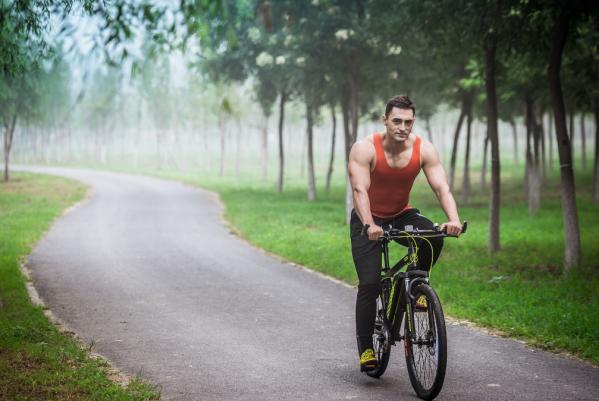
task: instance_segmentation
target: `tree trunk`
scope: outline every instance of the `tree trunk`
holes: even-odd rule
[[[469,166],[470,150],[471,136],[472,114],[472,107],[470,106],[467,111],[467,127],[466,150],[465,155],[463,177],[463,181],[461,193],[461,202],[464,206],[468,203],[470,192],[470,175]]]
[[[305,164],[307,156],[306,157],[307,141],[307,134],[300,138],[302,142],[300,146],[300,155],[299,162],[300,160],[299,169],[299,175],[300,179],[304,179],[305,168]]]
[[[548,81],[552,105],[554,113],[556,133],[556,140],[560,162],[562,213],[564,228],[565,254],[564,266],[567,271],[575,266],[579,266],[581,253],[579,228],[575,192],[575,187],[570,140],[567,134],[565,109],[562,91],[560,74],[563,50],[566,42],[569,22],[568,4],[563,3],[561,12],[557,13],[557,19],[553,28],[548,69]]]
[[[519,164],[518,143],[518,139],[517,141],[518,135],[517,130],[517,126],[514,120],[512,119],[511,118],[509,122],[512,128],[514,147],[514,164],[517,165]]]
[[[481,171],[480,186],[483,191],[486,189],[486,184],[487,164],[487,160],[488,150],[489,138],[487,134],[485,137],[484,143],[483,158]]]
[[[349,224],[353,207],[352,189],[351,186],[347,167],[349,160],[349,155],[352,145],[353,145],[350,127],[350,119],[349,94],[345,90],[341,99],[342,118],[343,122],[345,158],[346,192],[345,200],[346,210],[346,223]]]
[[[287,93],[284,91],[282,91],[280,97],[279,118],[278,129],[279,151],[279,174],[277,184],[277,192],[281,193],[283,191],[284,177],[284,159],[283,136],[283,128],[284,120],[285,104],[287,100]]]
[[[550,112],[549,114],[548,129],[548,133],[549,145],[548,143],[549,151],[549,170],[550,172],[553,168],[554,161],[553,158],[554,158],[553,153],[553,123],[554,119],[551,117],[553,117]]]
[[[539,136],[540,132],[534,114],[534,102],[531,96],[526,96],[526,113],[527,135],[527,163],[528,167],[527,172],[527,177],[528,189],[527,193],[529,214],[534,215],[538,213],[540,206],[540,197],[539,152]],[[531,137],[533,141],[533,149],[531,149],[530,142]]]
[[[352,76],[350,80],[350,104],[351,126],[351,146],[355,142],[357,138],[359,118],[359,113],[358,106],[359,108],[358,89],[358,83],[356,78]]]
[[[332,127],[332,132],[331,149],[328,169],[326,177],[326,184],[325,189],[327,194],[331,193],[330,192],[331,181],[333,170],[334,161],[335,153],[336,127],[336,122],[335,107],[333,103],[330,106],[331,111]]]
[[[530,96],[526,96],[525,103],[525,114],[526,136],[525,164],[524,181],[523,186],[524,194],[529,200],[530,190],[530,182],[533,160],[531,142],[533,133],[532,112],[532,100]]]
[[[572,155],[572,166],[574,169],[575,161],[575,145],[574,138],[575,140],[574,119],[574,109],[572,109],[572,110],[569,114],[569,126],[568,131],[570,138],[570,144]]]
[[[425,119],[425,125],[428,137],[428,139],[432,144],[433,142],[433,138],[431,126],[430,122],[430,118],[428,115]]]
[[[222,115],[219,115],[219,121],[220,147],[220,157],[219,176],[222,177],[224,176],[225,160],[225,132],[224,119]]]
[[[262,140],[262,175],[264,180],[267,180],[268,176],[268,116],[265,114],[263,114],[263,120],[261,128]]]
[[[586,171],[587,166],[586,153],[586,144],[585,119],[585,115],[583,111],[580,116],[580,128],[581,144],[582,150],[581,148],[582,156],[582,169]]]
[[[465,117],[467,113],[467,104],[466,95],[462,95],[462,104],[460,113],[454,135],[451,157],[450,165],[449,178],[449,182],[450,190],[453,190],[455,175],[455,169],[457,156],[457,152],[458,142],[462,124]]]
[[[546,181],[547,173],[546,147],[545,137],[546,135],[544,125],[544,121],[545,109],[546,108],[542,107],[540,112],[539,119],[539,137],[540,143],[541,161],[540,168],[541,174],[541,178],[540,182],[541,184]]]
[[[595,131],[595,138],[594,161],[594,170],[592,192],[592,199],[594,204],[599,204],[599,98],[596,98],[594,102]]]
[[[349,156],[351,149],[352,144],[351,139],[351,134],[349,122],[350,117],[349,114],[348,98],[344,96],[341,100],[342,118],[343,127],[344,135],[344,143],[345,141],[344,147],[345,161],[347,166],[349,160]]]
[[[498,135],[498,117],[496,91],[495,74],[496,50],[497,40],[494,33],[489,33],[485,40],[485,82],[487,102],[487,130],[491,146],[491,187],[489,213],[489,251],[496,252],[500,250],[500,166]]]
[[[349,99],[345,100],[347,112],[347,121],[343,121],[347,128],[345,136],[346,142],[346,162],[349,162],[349,153],[357,138],[358,124],[358,84],[356,78],[350,74],[349,84]],[[348,224],[351,216],[351,211],[353,208],[353,200],[351,184],[349,180],[349,176],[346,172],[346,220]]]
[[[541,124],[537,122],[533,111],[533,146],[534,154],[532,175],[532,179],[530,187],[531,191],[529,209],[530,214],[536,215],[540,209],[541,199],[540,190],[541,192],[541,151],[540,147],[541,141],[542,129]]]
[[[9,169],[10,159],[10,153],[12,146],[13,139],[17,116],[15,112],[12,119],[5,123],[4,138],[4,181],[10,181],[10,173]]]
[[[307,133],[307,141],[308,183],[308,201],[312,201],[316,200],[316,188],[314,167],[313,146],[313,110],[311,106],[306,105]]]

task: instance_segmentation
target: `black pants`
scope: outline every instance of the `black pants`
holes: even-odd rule
[[[363,225],[354,209],[351,216],[350,231],[353,258],[359,281],[356,305],[356,330],[358,342],[358,350],[360,354],[367,348],[373,348],[373,336],[376,313],[376,299],[380,291],[380,285],[382,258],[382,250],[379,242],[369,240],[367,236],[361,234]],[[424,229],[433,229],[433,223],[428,219],[419,213],[419,209],[409,209],[392,218],[374,218],[375,223],[386,230],[390,226],[401,229],[410,224],[415,228]],[[426,242],[419,244],[418,259],[419,269],[428,271],[432,264],[436,262],[443,246],[443,240],[439,238],[430,238],[431,248]],[[408,246],[407,240],[399,240],[400,245]]]

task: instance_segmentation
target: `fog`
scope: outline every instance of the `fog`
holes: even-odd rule
[[[30,119],[18,121],[11,159],[18,163],[71,165],[136,171],[165,170],[188,171],[206,176],[236,178],[245,183],[275,183],[279,169],[278,130],[278,101],[274,103],[269,116],[265,116],[255,97],[252,79],[239,83],[213,83],[178,52],[134,65],[130,61],[114,68],[101,64],[97,58],[71,57],[64,62],[47,67],[42,86],[43,95]],[[285,181],[303,183],[307,173],[307,140],[304,102],[292,96],[285,109],[284,132]],[[430,121],[430,132],[424,119],[419,119],[417,96],[412,98],[416,106],[416,122],[413,133],[432,141],[448,171],[455,129],[460,111],[442,102]],[[323,184],[331,155],[332,120],[330,107],[323,107],[318,110],[314,132],[314,155],[317,184]],[[517,137],[509,123],[499,120],[500,154],[504,165],[516,163],[523,167],[525,152],[526,130],[521,119],[516,119]],[[483,110],[478,110],[472,128],[470,165],[475,169],[481,167],[486,131]],[[368,106],[369,112],[359,120],[358,139],[384,129],[380,117],[384,111],[386,99],[382,97]],[[337,107],[333,182],[342,184],[345,176],[344,136],[341,112]],[[548,161],[558,162],[549,114],[543,116]],[[460,176],[466,145],[466,121],[463,122],[458,145],[456,175]],[[586,121],[586,141],[590,143],[593,130],[592,120]],[[580,138],[581,127],[577,120],[574,129],[574,138]],[[401,80],[390,83],[402,94]],[[581,140],[574,140],[575,151],[580,152]]]
[[[62,98],[52,96],[47,106],[52,106],[42,124],[21,121],[15,133],[13,160],[20,163],[45,163],[128,169],[171,169],[202,172],[207,175],[251,178],[260,181],[275,180],[278,169],[278,109],[274,107],[271,116],[264,116],[253,95],[251,83],[223,85],[203,81],[178,60],[161,69],[165,77],[154,72],[150,84],[139,78],[125,77],[124,71],[81,71],[82,66],[70,69],[69,90]],[[288,103],[285,112],[284,131],[285,175],[288,180],[300,179],[306,175],[307,142],[304,104],[296,99]],[[430,133],[426,129],[425,122],[418,119],[418,98],[414,98],[417,120],[412,132],[432,141],[436,145],[445,166],[449,165],[455,128],[460,111],[443,104],[430,121]],[[332,120],[330,107],[319,109],[314,132],[314,152],[316,175],[322,178],[326,173],[331,154]],[[501,156],[507,161],[524,161],[525,141],[525,127],[518,123],[518,155],[514,157],[514,138],[511,125],[499,122]],[[343,128],[340,111],[336,109],[336,131],[334,177],[339,182],[343,179],[345,164]],[[481,165],[486,129],[484,121],[475,120],[472,126],[471,165],[475,167]],[[358,139],[384,129],[380,119],[361,118]],[[462,163],[466,142],[466,126],[464,122],[458,146],[458,164]],[[371,109],[371,115],[379,116],[384,113],[385,99],[380,99]],[[230,111],[223,107],[223,102],[229,103]]]

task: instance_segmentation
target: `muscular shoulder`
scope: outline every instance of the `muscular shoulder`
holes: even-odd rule
[[[350,161],[354,161],[363,164],[371,164],[375,157],[376,152],[373,141],[372,136],[367,137],[359,140],[354,143],[351,149],[350,156]]]
[[[421,138],[420,152],[421,162],[422,165],[438,162],[439,160],[438,152],[432,143],[428,140]]]

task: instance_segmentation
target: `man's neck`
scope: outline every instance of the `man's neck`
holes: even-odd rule
[[[411,147],[413,142],[412,140],[413,136],[411,132],[408,137],[405,141],[396,141],[389,135],[385,131],[382,141],[384,150],[391,154],[397,154]]]

